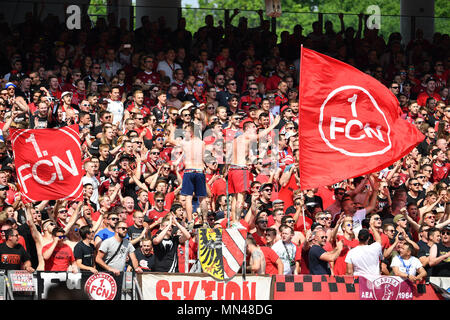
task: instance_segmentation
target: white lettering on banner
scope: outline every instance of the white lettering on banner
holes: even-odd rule
[[[336,126],[336,123],[341,123],[346,124],[346,118],[331,117],[330,124],[330,139],[335,141],[336,137],[336,132],[340,132],[344,133],[346,138],[352,140],[360,140],[366,137],[373,138],[373,136],[382,142],[384,142],[383,135],[381,131],[381,126],[377,126],[375,130],[371,128],[369,123],[367,123],[364,126],[360,120],[354,119],[350,120],[345,126],[345,129],[341,127]],[[363,130],[365,134],[362,134],[356,137],[350,135],[350,133],[352,126],[358,126],[362,130]]]
[[[75,289],[81,289],[81,280],[82,274],[78,273],[74,274],[75,273],[55,272],[41,272],[40,277],[43,281],[43,288],[42,299],[46,299],[48,292],[51,287],[56,285],[62,282],[66,282],[67,288],[72,290]]]
[[[217,281],[207,276],[151,274],[144,274],[142,277],[143,300],[270,300],[270,294],[271,277],[257,276],[247,276],[247,281],[243,281],[241,277],[237,276],[228,282]]]
[[[57,156],[52,156],[51,159],[52,161],[44,159],[38,161],[32,166],[31,170],[31,174],[23,175],[22,171],[28,168],[30,168],[31,164],[24,164],[18,168],[18,176],[25,193],[27,192],[27,188],[25,182],[32,177],[37,183],[44,185],[49,185],[56,181],[56,175],[61,182],[64,178],[61,166],[74,176],[80,175],[72,154],[70,150],[66,150],[66,154],[68,159],[69,164],[65,163],[62,159]],[[41,165],[45,165],[49,167],[55,167],[55,173],[52,174],[49,180],[44,180],[40,177],[38,173],[38,169]],[[38,156],[40,152],[39,148],[36,149]]]
[[[371,94],[364,88],[358,86],[348,85],[337,88],[330,93],[324,101],[320,109],[320,115],[318,127],[321,138],[329,147],[340,152],[345,155],[355,157],[364,157],[383,154],[392,148],[392,144],[390,138],[391,129],[384,113],[380,108]],[[357,104],[358,99],[361,95],[365,95],[369,98],[370,102],[365,104],[367,109],[373,106],[373,111],[370,109],[370,114],[379,119],[386,127],[385,138],[382,130],[382,125],[377,124],[376,128],[372,128],[370,122],[358,119]],[[346,97],[346,101],[350,103],[350,112],[346,112],[345,108],[338,111],[345,114],[334,115],[326,114],[326,112],[336,112],[336,109],[326,109],[328,102],[334,97],[340,94],[342,96],[344,90],[361,91],[359,95],[352,92],[349,98]],[[367,145],[374,146],[372,151],[360,151],[361,143],[364,145],[367,141]],[[327,132],[325,125],[326,121],[329,121],[329,136],[327,137],[325,133]],[[359,127],[358,134],[352,133],[352,128]],[[378,144],[374,144],[365,139],[378,140]],[[344,148],[340,143],[346,142]],[[351,119],[346,119],[350,117],[354,117]]]

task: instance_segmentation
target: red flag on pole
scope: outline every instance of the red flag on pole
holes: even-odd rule
[[[379,81],[349,65],[327,56],[302,47],[301,51],[299,116],[300,180],[301,188],[305,190],[333,184],[342,180],[359,176],[384,169],[408,153],[425,138],[415,126],[400,118],[401,112],[397,98]]]
[[[11,139],[17,177],[20,188],[22,199],[25,203],[36,201],[61,199],[66,200],[82,200],[83,191],[83,187],[81,183],[82,174],[81,159],[81,150],[79,137],[78,124],[64,127],[52,129],[10,129],[11,133]]]

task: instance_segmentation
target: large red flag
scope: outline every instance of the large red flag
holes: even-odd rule
[[[47,200],[82,200],[83,188],[81,182],[82,175],[81,160],[81,150],[79,137],[78,124],[54,129],[10,129],[11,133],[11,139],[17,177],[23,202],[29,202]]]
[[[299,116],[300,182],[302,189],[310,189],[333,184],[340,181],[384,169],[408,153],[425,138],[413,125],[400,118],[401,112],[397,98],[379,81],[349,65],[327,56],[302,47],[301,51]]]

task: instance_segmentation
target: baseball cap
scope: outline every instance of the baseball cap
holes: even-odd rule
[[[15,89],[16,87],[16,85],[15,84],[11,82],[7,82],[5,86],[5,89],[10,88],[8,87],[13,86]]]
[[[292,111],[292,108],[287,104],[286,104],[282,106],[281,109],[281,113],[285,112],[287,109],[291,109]]]
[[[98,100],[98,104],[107,104],[108,102],[105,98],[101,98]]]
[[[69,91],[66,91],[61,94],[61,98],[62,98],[67,95],[73,95],[73,93]]]
[[[273,184],[271,183],[265,183],[263,184],[262,184],[259,191],[262,192],[262,191],[265,187],[270,186],[270,188],[273,188]]]

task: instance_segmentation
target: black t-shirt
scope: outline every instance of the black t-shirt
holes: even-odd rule
[[[105,176],[104,173],[104,171],[107,167],[114,159],[114,157],[110,154],[109,154],[107,159],[105,160],[100,160],[99,158],[99,169],[100,175],[101,177]]]
[[[420,239],[417,243],[419,247],[418,253],[417,254],[417,258],[420,258],[424,256],[427,257],[429,257],[430,252],[430,248],[428,245],[428,244],[421,240]],[[426,270],[428,276],[432,275],[431,274],[431,268],[428,263],[428,265],[423,268]]]
[[[431,276],[438,277],[450,277],[450,257],[449,257],[438,264],[432,267],[432,271]],[[448,247],[441,243],[435,245],[437,245],[437,254],[436,256],[437,258],[441,256],[446,254],[449,250],[450,252],[450,247]]]
[[[138,238],[142,233],[144,229],[144,227],[138,228],[134,225],[133,225],[129,227],[127,232],[129,237],[129,240],[132,240]],[[140,247],[140,246],[139,242],[134,245],[134,246],[136,249]]]
[[[36,244],[32,236],[31,231],[27,223],[26,223],[19,225],[18,230],[19,234],[24,238],[27,250],[27,252],[30,256],[31,263],[33,268],[36,269],[39,263],[37,251]],[[38,225],[37,228],[39,232],[41,230],[40,229]]]
[[[75,245],[74,250],[74,256],[76,260],[81,259],[82,264],[86,266],[93,267],[95,266],[94,255],[95,257],[95,246],[92,244],[86,245],[82,240]]]
[[[29,114],[29,118],[30,116],[29,125],[31,129],[47,128],[49,127],[48,122],[48,116],[42,117],[41,117],[38,115]]]
[[[317,245],[313,245],[310,249],[308,254],[309,266],[310,274],[317,275],[331,275],[331,270],[330,270],[328,262],[321,260],[320,261],[320,256],[324,253],[326,252],[321,246]]]
[[[407,194],[407,203],[413,203],[417,205],[419,201],[425,199],[425,193],[422,191],[423,192],[419,192],[417,197],[416,198],[412,197],[408,192]],[[423,205],[423,201],[422,201],[419,206]]]
[[[135,203],[138,201],[137,192],[139,189],[139,188],[136,183],[130,183],[130,177],[126,177],[123,181],[123,185],[122,192],[123,197],[129,196],[133,198]],[[145,180],[142,175],[140,181],[145,184]]]
[[[155,258],[153,254],[149,255],[151,256],[146,256],[142,253],[140,249],[139,249],[135,251],[136,258],[138,262],[138,264],[144,272],[147,272],[154,271]],[[131,263],[131,260],[129,260],[128,263]]]
[[[18,244],[15,247],[11,248],[5,243],[1,243],[0,246],[0,269],[7,270],[21,270],[21,266],[27,261],[30,260],[30,256],[25,250],[22,245]]]
[[[179,240],[180,236],[173,236],[168,239],[163,239],[158,245],[154,245],[154,250],[155,262],[153,271],[158,272],[172,272],[170,273],[178,272],[178,250]],[[160,230],[156,233],[155,237],[162,231]]]

